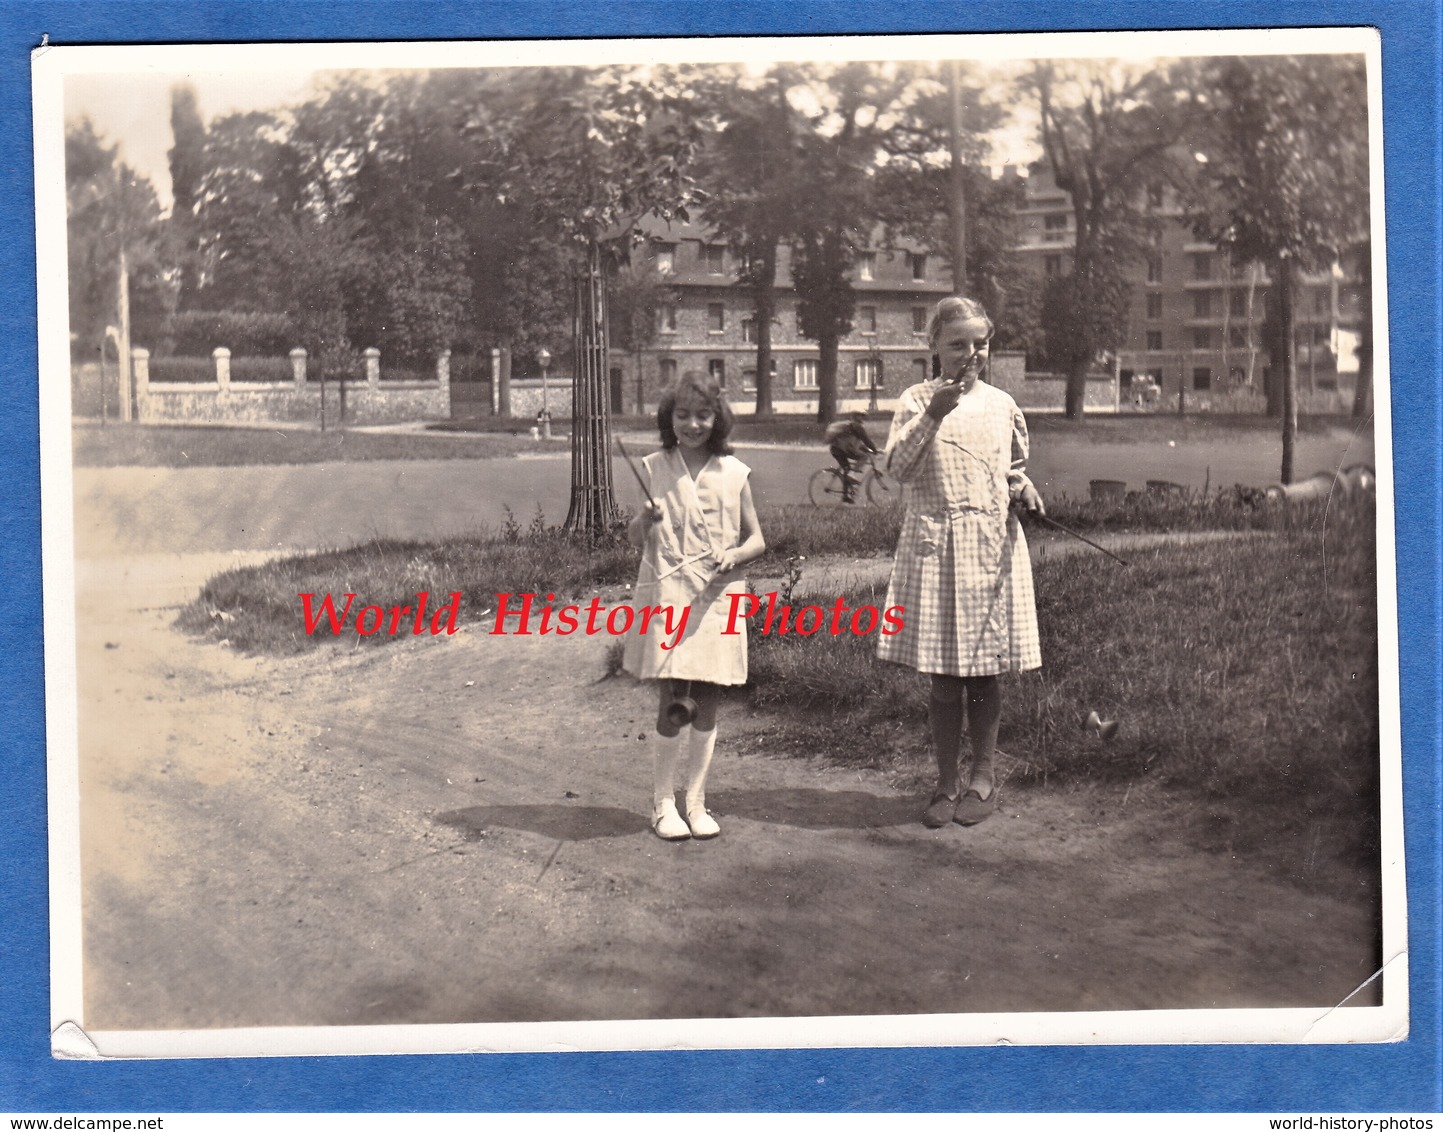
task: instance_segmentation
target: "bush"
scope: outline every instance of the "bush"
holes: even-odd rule
[[[233,355],[287,357],[291,349],[299,345],[289,316],[274,312],[228,311],[187,311],[172,315],[169,328],[175,354],[210,356],[214,349],[222,346],[231,350]]]
[[[294,374],[291,362],[288,357],[269,357],[233,356],[230,360],[231,381],[240,382],[271,383],[276,382],[292,382]]]
[[[216,373],[214,361],[212,357],[173,356],[171,357],[152,357],[149,361],[148,372],[150,381],[162,383],[203,383],[216,381]]]

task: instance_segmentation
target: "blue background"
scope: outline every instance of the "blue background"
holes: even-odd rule
[[[0,1112],[131,1111],[901,1110],[1024,1111],[1439,1111],[1439,760],[1440,146],[1440,10],[1436,0],[1373,2],[1084,2],[991,0],[984,5],[755,2],[738,9],[684,0],[615,3],[603,11],[573,3],[274,2],[211,0],[199,3],[58,2],[0,4],[0,229],[7,267],[0,282],[0,560],[7,604],[0,612],[0,688],[5,688],[5,800],[0,847]],[[1411,1036],[1405,1043],[1355,1047],[1116,1047],[518,1055],[69,1063],[49,1058],[46,850],[33,185],[28,52],[46,32],[56,44],[532,37],[1238,27],[1375,25],[1382,33],[1391,342],[1412,1010]]]

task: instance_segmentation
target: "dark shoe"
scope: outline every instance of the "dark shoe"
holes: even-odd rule
[[[959,804],[959,798],[951,797],[940,791],[934,795],[924,813],[922,819],[923,824],[929,828],[941,828],[946,826],[954,820]]]
[[[956,806],[952,820],[963,826],[975,825],[987,819],[994,812],[998,790],[995,783],[989,795],[984,801],[975,789],[968,789],[962,796]]]

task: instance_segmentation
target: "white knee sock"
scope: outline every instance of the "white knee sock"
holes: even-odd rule
[[[685,738],[690,732],[690,727],[685,727],[676,736],[666,737],[657,732],[652,735],[654,799],[654,805],[669,800],[674,801],[676,769]]]
[[[692,727],[690,733],[686,793],[686,809],[688,813],[696,809],[705,807],[705,782],[715,749],[716,729],[702,731]]]

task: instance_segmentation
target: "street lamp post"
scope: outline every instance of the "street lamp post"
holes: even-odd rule
[[[542,439],[548,440],[552,438],[551,429],[551,417],[549,411],[549,368],[553,355],[543,346],[537,353],[537,359],[541,369],[542,391],[542,406],[539,421]]]

